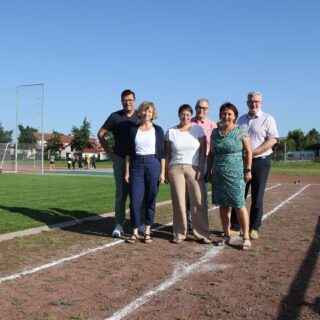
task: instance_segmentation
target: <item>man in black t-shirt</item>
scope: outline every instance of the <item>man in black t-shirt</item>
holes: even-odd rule
[[[135,100],[135,93],[130,90],[124,90],[121,95],[121,101],[123,109],[112,113],[110,115],[102,126],[98,133],[98,138],[107,155],[113,162],[114,177],[116,186],[115,199],[115,221],[116,225],[112,235],[114,237],[120,237],[123,230],[123,225],[125,221],[125,205],[129,190],[129,187],[124,178],[126,146],[129,136],[130,127],[139,123],[140,118],[138,116],[134,108]],[[113,134],[115,144],[112,151],[108,146],[105,139],[105,135],[109,132]]]

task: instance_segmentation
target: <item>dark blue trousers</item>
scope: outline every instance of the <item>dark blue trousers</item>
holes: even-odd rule
[[[130,210],[131,224],[133,228],[138,228],[140,225],[140,214],[142,203],[144,198],[146,208],[145,217],[145,224],[151,226],[154,222],[156,199],[159,187],[160,165],[160,161],[153,155],[147,155],[143,156],[137,155],[130,165],[130,189],[129,193],[130,197]]]
[[[259,230],[261,223],[263,215],[263,202],[265,189],[270,169],[270,164],[271,162],[270,157],[262,157],[258,158],[253,158],[252,169],[252,179],[246,184],[245,197],[247,199],[248,192],[251,185],[251,205],[249,219],[250,217],[249,229]],[[231,220],[231,229],[236,230],[240,230],[240,227],[236,217],[235,209],[232,209]]]

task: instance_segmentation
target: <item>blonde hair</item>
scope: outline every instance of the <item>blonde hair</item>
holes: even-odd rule
[[[142,112],[151,108],[153,109],[153,113],[152,120],[157,119],[158,117],[157,111],[154,103],[149,101],[144,101],[139,105],[138,112],[138,116],[141,117]]]

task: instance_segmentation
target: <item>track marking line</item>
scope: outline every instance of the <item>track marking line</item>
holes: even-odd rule
[[[285,204],[294,198],[310,186],[310,184],[305,185],[302,189],[301,189],[290,197],[281,203],[276,207],[272,210],[265,214],[262,218],[262,220],[265,220],[267,218],[276,211],[280,208]]]
[[[200,267],[211,259],[215,257],[223,251],[225,247],[213,247],[207,251],[207,252],[199,261],[185,266],[177,272],[176,268],[171,277],[161,284],[154,289],[149,291],[126,306],[114,313],[111,317],[105,318],[105,320],[118,320],[122,319],[134,311],[148,302],[153,296],[166,289],[170,287],[183,278],[187,276],[192,272],[197,272]],[[301,189],[297,192],[282,202],[277,206],[266,214],[264,215],[264,219],[268,218],[272,214],[278,210],[282,207],[288,202],[294,198],[311,185],[306,185]]]
[[[63,258],[57,260],[31,269],[16,273],[8,276],[2,277],[0,277],[0,283],[13,280],[24,276],[38,272],[42,270],[50,268],[64,263],[73,260],[75,260],[86,255],[91,254],[100,250],[102,250],[122,243],[125,242],[125,238],[120,240],[114,241],[110,243],[93,248],[82,251],[78,254]],[[172,222],[169,223],[164,225],[161,225],[158,227],[151,230],[160,230],[169,226],[172,225]],[[209,211],[212,211],[220,207],[215,206],[210,208],[209,207]],[[272,189],[282,184],[277,184],[279,185],[276,185],[266,189],[267,190],[268,190]],[[170,201],[164,201],[161,203],[171,203],[171,199]]]
[[[206,254],[198,261],[194,263],[188,265],[180,266],[174,270],[172,276],[164,282],[152,290],[149,291],[143,295],[115,313],[110,317],[104,320],[119,320],[126,316],[143,305],[151,299],[152,297],[160,292],[165,290],[170,287],[183,278],[187,276],[192,272],[199,272],[199,268],[203,268],[203,267],[209,260],[218,255],[223,251],[223,247],[213,247],[208,250]]]

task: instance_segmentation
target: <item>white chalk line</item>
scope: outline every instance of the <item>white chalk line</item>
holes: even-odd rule
[[[165,290],[173,285],[177,282],[191,273],[191,272],[196,271],[211,259],[221,253],[224,247],[211,247],[203,257],[198,261],[194,263],[180,267],[175,269],[171,277],[161,284],[155,288],[149,291],[120,310],[115,313],[110,317],[104,320],[119,320],[126,316],[143,305],[151,299],[152,297],[160,292]]]
[[[224,247],[214,247],[209,249],[205,255],[197,262],[187,265],[180,269],[178,274],[176,270],[173,272],[172,276],[154,289],[149,291],[129,304],[123,308],[114,313],[111,317],[105,318],[105,320],[118,320],[122,319],[134,311],[148,302],[153,296],[175,284],[177,282],[183,278],[187,276],[193,271],[198,271],[199,267],[203,264],[208,262],[212,258],[216,256],[221,253]],[[265,214],[263,220],[265,219],[285,205],[288,202],[294,198],[311,185],[306,185],[300,190],[282,202],[272,210]]]
[[[68,257],[62,258],[40,266],[27,270],[3,277],[0,277],[0,283],[7,281],[13,280],[27,275],[33,274],[42,270],[50,268],[64,263],[73,260],[75,260],[86,255],[91,254],[100,250],[102,250],[122,243],[126,240],[121,239],[121,240],[116,241],[109,243],[93,248],[85,250],[79,253]],[[154,230],[160,230],[168,226],[172,225],[172,222],[169,223],[153,229]],[[281,184],[276,185],[268,188],[265,190],[269,190],[274,188],[280,185]],[[161,203],[162,205],[165,203],[169,204],[172,202],[170,201],[164,201]],[[217,206],[216,206],[209,209],[211,211],[218,208]]]
[[[294,198],[310,186],[310,184],[305,185],[302,189],[301,189],[290,197],[281,203],[276,207],[272,210],[265,214],[262,218],[262,220],[266,220],[265,219],[279,209],[280,208],[285,204]]]
[[[62,264],[69,261],[74,260],[86,255],[91,254],[98,251],[123,243],[127,239],[122,239],[120,240],[114,241],[97,247],[85,250],[77,254],[63,258],[31,269],[0,278],[0,283],[1,283],[19,278],[23,276],[35,273],[40,271],[46,269]],[[171,224],[168,224],[164,225],[160,225],[159,227],[152,229],[155,230],[160,230],[170,225]]]

